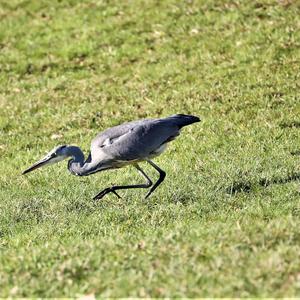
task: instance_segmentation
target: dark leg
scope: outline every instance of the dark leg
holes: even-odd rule
[[[136,164],[135,167],[147,181],[145,184],[132,185],[122,186],[113,186],[105,189],[99,193],[93,198],[94,200],[99,199],[100,199],[110,192],[114,193],[118,198],[122,198],[116,193],[116,190],[128,189],[135,188],[147,188],[151,187],[153,183],[152,182],[151,180],[141,168]]]
[[[155,168],[159,173],[159,178],[156,183],[155,183],[147,194],[146,193],[145,199],[149,197],[154,190],[162,183],[165,178],[166,174],[167,173],[162,170],[155,164],[150,160],[147,160],[149,164]]]

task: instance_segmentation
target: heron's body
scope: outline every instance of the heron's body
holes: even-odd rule
[[[80,176],[86,176],[98,172],[110,169],[120,168],[131,164],[135,166],[138,170],[148,181],[147,185],[122,186],[111,187],[98,194],[95,198],[100,198],[109,192],[113,192],[118,196],[115,191],[119,189],[142,187],[150,187],[152,183],[148,176],[142,170],[137,164],[142,161],[148,161],[161,175],[159,179],[147,195],[148,197],[163,180],[166,174],[150,160],[162,153],[166,148],[168,143],[176,138],[180,133],[181,128],[192,123],[200,121],[198,117],[187,115],[179,115],[158,119],[147,119],[125,123],[105,130],[97,135],[91,142],[91,151],[86,161],[82,152],[77,146],[62,146],[54,151],[50,152],[48,156],[23,172],[26,173],[42,165],[47,161],[51,160],[56,162],[58,157],[66,158],[67,157],[72,157],[68,165],[68,169],[72,174]],[[55,156],[49,158],[49,155]]]

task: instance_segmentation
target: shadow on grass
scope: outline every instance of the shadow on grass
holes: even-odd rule
[[[286,121],[288,122],[283,122],[278,125],[282,128],[300,128],[300,121]]]
[[[233,184],[225,189],[226,193],[231,195],[239,193],[248,193],[252,191],[256,186],[267,187],[271,185],[278,184],[285,184],[289,182],[300,180],[300,173],[293,173],[284,177],[279,178],[267,179],[263,178],[257,182],[243,181],[239,181],[233,182]]]
[[[65,204],[65,210],[69,213],[79,213],[87,215],[93,214],[94,213],[96,208],[100,206],[99,205],[97,202],[98,201],[91,201],[93,200],[86,201],[86,199],[82,200],[83,199],[77,199],[70,201]]]

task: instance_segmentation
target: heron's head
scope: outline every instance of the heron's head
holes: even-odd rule
[[[68,157],[67,152],[67,148],[69,148],[65,145],[61,145],[61,146],[56,147],[50,151],[47,155],[40,160],[35,163],[30,167],[25,170],[22,174],[25,174],[30,172],[43,166],[51,164],[56,163],[65,159]]]

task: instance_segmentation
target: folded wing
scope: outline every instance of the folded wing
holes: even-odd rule
[[[176,137],[179,133],[179,127],[173,124],[166,124],[160,120],[141,120],[143,121],[132,122],[111,128],[98,135],[92,142],[91,153],[92,157],[96,157],[100,154],[102,158],[117,160],[122,161],[127,161],[144,159],[150,156],[161,146]]]

